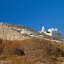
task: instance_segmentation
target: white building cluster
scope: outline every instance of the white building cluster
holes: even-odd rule
[[[45,26],[43,26],[40,32],[41,33],[43,33],[50,36],[55,37],[59,34],[59,32],[57,28],[53,28],[49,29],[46,31],[44,27]]]

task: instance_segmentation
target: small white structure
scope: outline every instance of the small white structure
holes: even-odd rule
[[[57,36],[59,32],[57,28],[53,28],[49,29],[46,31],[45,30],[44,25],[41,30],[41,31],[38,32],[43,33],[50,36],[55,37]]]
[[[49,29],[48,30],[48,31],[43,32],[47,35],[52,36],[54,37],[58,35],[58,29],[56,27],[55,29],[53,28]]]
[[[41,30],[41,32],[45,32],[45,27],[43,26]]]
[[[39,32],[40,33],[44,33],[45,31],[45,27],[43,25],[42,28]]]

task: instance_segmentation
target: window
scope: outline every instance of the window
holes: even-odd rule
[[[49,33],[51,32],[47,31],[45,32]]]

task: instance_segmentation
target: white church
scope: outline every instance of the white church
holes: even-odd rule
[[[59,32],[57,28],[53,28],[49,29],[46,31],[44,27],[45,26],[43,26],[40,32],[41,33],[43,33],[49,36],[56,37],[59,33]]]

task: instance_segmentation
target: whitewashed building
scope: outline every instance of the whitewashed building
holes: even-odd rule
[[[52,28],[50,29],[49,29],[43,33],[47,34],[45,35],[53,36],[54,37],[58,35],[58,33],[59,33],[57,28]]]
[[[41,30],[41,31],[38,32],[43,33],[50,36],[55,37],[59,34],[59,32],[57,28],[53,28],[49,29],[46,31],[44,27],[44,25]]]

